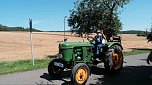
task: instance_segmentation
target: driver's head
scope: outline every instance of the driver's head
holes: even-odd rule
[[[97,30],[97,33],[101,33],[101,30]]]
[[[97,34],[102,34],[103,32],[103,30],[97,30]]]

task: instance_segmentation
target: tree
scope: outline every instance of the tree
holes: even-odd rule
[[[118,15],[119,13],[118,9],[119,7],[123,8],[124,5],[128,3],[129,3],[130,0],[78,0],[74,2],[74,9],[70,10],[70,16],[68,20],[68,24],[71,28],[72,31],[76,31],[77,33],[81,35],[85,33],[86,34],[93,32],[94,32],[98,29],[100,29],[104,30],[105,34],[106,32],[108,36],[110,34],[115,34],[119,32],[120,31],[122,27],[122,23],[121,23]]]

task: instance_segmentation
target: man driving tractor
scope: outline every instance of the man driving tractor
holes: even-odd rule
[[[103,30],[97,30],[97,32],[94,38],[93,37],[89,37],[87,38],[90,42],[91,40],[94,45],[93,47],[95,51],[95,57],[94,57],[98,62],[100,57],[100,52],[102,48],[104,43],[107,41],[105,36],[103,32]],[[91,39],[88,38],[93,38]]]
[[[152,49],[150,53],[151,54],[149,54],[147,59],[147,63],[150,64],[151,61],[152,63]]]

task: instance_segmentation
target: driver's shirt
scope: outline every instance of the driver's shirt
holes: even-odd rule
[[[102,41],[102,36],[100,35],[96,35],[95,42],[96,54],[99,54],[102,47],[103,46]]]

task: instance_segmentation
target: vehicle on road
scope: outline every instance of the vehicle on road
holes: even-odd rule
[[[121,38],[117,36],[118,37],[113,37],[113,41],[109,41],[105,43],[100,52],[100,59],[97,61],[98,60],[94,59],[95,53],[93,46],[94,46],[93,42],[61,42],[58,47],[59,47],[59,50],[58,57],[50,62],[48,66],[48,73],[52,76],[58,76],[63,72],[65,68],[70,69],[72,69],[71,80],[71,81],[77,85],[81,85],[86,83],[88,79],[90,74],[91,74],[91,68],[92,66],[96,66],[99,63],[104,63],[104,66],[107,72],[115,73],[120,71],[122,69],[123,65],[123,56],[122,52],[123,48],[121,45]]]

